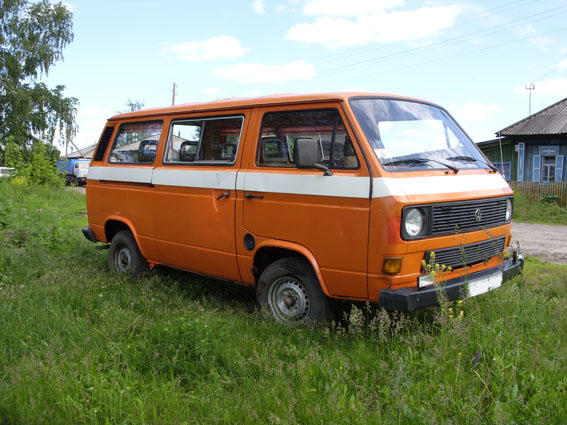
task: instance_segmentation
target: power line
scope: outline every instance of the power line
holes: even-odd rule
[[[403,70],[410,68],[417,67],[443,61],[449,60],[454,58],[468,55],[491,49],[508,45],[530,39],[563,31],[567,30],[567,26],[544,33],[521,38],[502,43],[500,43],[482,48],[469,51],[462,53],[449,56],[406,66],[391,69],[364,75],[363,76],[359,76],[356,78],[363,78],[382,74],[392,72]]]
[[[371,63],[377,62],[383,59],[390,58],[396,56],[403,56],[420,51],[429,50],[440,45],[459,40],[484,33],[484,35],[492,34],[510,29],[508,26],[515,24],[514,26],[518,26],[522,24],[535,22],[539,20],[555,17],[560,14],[565,13],[565,11],[558,13],[554,13],[550,16],[546,16],[524,22],[523,21],[533,17],[554,12],[560,9],[563,9],[567,6],[560,6],[540,12],[499,25],[489,27],[466,34],[439,41],[428,45],[403,50],[385,55],[335,67],[333,68],[324,69],[318,72],[318,75],[329,73]]]
[[[531,0],[523,4],[519,4],[523,0],[510,2],[475,14],[468,15],[461,19],[461,21],[450,28],[453,29],[460,26],[469,24],[490,16],[495,15],[495,13],[487,13],[499,9],[512,4],[515,6],[504,10],[508,11],[520,8],[530,4],[539,2],[539,0]],[[347,51],[349,52],[339,52],[321,57],[313,60],[310,62],[316,64],[318,63],[325,62],[337,57],[345,58],[354,56],[360,53],[370,50],[375,50],[377,46],[371,45],[357,48],[352,48]],[[482,14],[486,15],[475,19],[470,20],[467,18],[475,17]]]
[[[544,79],[546,77],[553,71],[555,70],[555,65],[560,62],[564,59],[567,58],[567,51],[564,53],[559,58],[559,59],[555,61],[549,66],[548,67],[545,73],[537,79],[534,81],[540,81]]]

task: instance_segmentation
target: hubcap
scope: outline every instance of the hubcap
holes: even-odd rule
[[[300,281],[293,277],[289,276],[285,276],[275,281],[270,287],[268,294],[268,304],[273,314],[279,320],[288,323],[295,323],[303,321],[307,318],[310,311],[310,302],[309,295],[305,287]]]
[[[115,261],[117,268],[119,272],[126,273],[130,271],[132,263],[132,259],[130,251],[125,245],[118,250],[116,254]]]

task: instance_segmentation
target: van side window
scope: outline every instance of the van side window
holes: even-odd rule
[[[212,163],[233,164],[236,159],[243,121],[243,117],[225,117],[195,120],[178,120],[173,122],[171,126],[164,159],[164,163]]]
[[[354,149],[343,122],[337,110],[333,109],[320,110],[288,111],[266,113],[263,118],[257,157],[257,164],[261,166],[282,167],[295,167],[293,149],[295,140],[307,138],[316,140],[320,147],[320,163],[332,169],[357,169],[359,165]]]
[[[115,163],[144,164],[149,164],[153,163],[156,155],[157,147],[160,138],[163,125],[163,121],[151,121],[149,122],[126,123],[120,126],[118,133],[115,138],[113,146],[109,156],[109,163]]]

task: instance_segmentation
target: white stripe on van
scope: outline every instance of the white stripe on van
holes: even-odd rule
[[[508,184],[500,174],[470,175],[461,175],[447,174],[449,175],[438,176],[395,178],[373,178],[373,198],[388,196],[435,194],[445,194],[474,191],[479,191],[508,188]]]
[[[160,168],[156,168],[154,172],[153,183],[156,185],[162,185],[186,187],[192,187],[205,188],[235,190],[236,185],[236,171],[221,171],[199,170],[189,170]]]
[[[148,184],[152,182],[152,178],[153,168],[149,167],[101,167],[91,166],[86,179],[99,180],[116,181],[125,182],[144,183]]]
[[[369,193],[369,178],[336,175],[328,176],[321,174],[301,174],[250,172],[195,170],[159,168],[153,170],[153,181],[151,168],[121,167],[90,167],[88,179],[148,183],[161,185],[218,189],[279,193],[368,199]],[[373,198],[392,196],[398,196],[432,194],[445,194],[507,188],[509,184],[498,174],[474,175],[459,175],[450,174],[441,176],[390,178],[373,178]]]
[[[329,176],[324,176],[322,172],[319,174],[296,174],[249,172],[239,173],[239,190],[241,185],[243,190],[250,191],[280,193],[304,195],[312,195],[336,197],[359,198],[368,198],[370,181],[369,177],[355,177],[335,175]],[[242,183],[240,181],[241,174],[244,174]]]

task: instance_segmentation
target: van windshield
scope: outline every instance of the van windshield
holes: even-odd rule
[[[492,168],[480,153],[478,149],[446,112],[435,106],[411,101],[374,98],[365,98],[363,99],[352,99],[350,103],[357,120],[380,163],[388,170],[397,170],[450,169],[455,170],[477,168]]]

